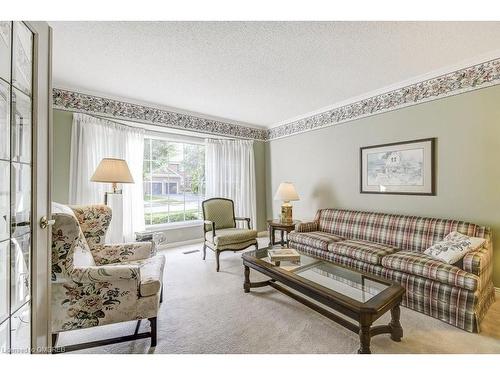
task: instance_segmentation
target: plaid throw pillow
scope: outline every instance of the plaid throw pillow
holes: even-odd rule
[[[436,243],[424,251],[424,253],[449,264],[454,264],[460,260],[469,252],[477,249],[483,245],[485,241],[485,238],[470,237],[455,231],[448,234],[443,240]]]

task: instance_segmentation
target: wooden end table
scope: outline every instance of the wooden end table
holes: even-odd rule
[[[288,234],[295,229],[295,226],[301,221],[295,220],[290,223],[285,223],[278,219],[272,219],[267,221],[268,225],[269,233],[269,246],[273,246],[279,244],[282,246],[288,245]],[[276,241],[275,231],[281,231],[281,237],[280,241]],[[285,240],[284,233],[286,233],[286,242]]]

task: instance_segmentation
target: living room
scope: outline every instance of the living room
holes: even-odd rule
[[[274,14],[283,8],[260,9],[246,16],[230,13],[217,17],[204,6],[200,17],[177,14],[159,22],[147,9],[144,16],[108,14],[103,7],[103,16],[53,17],[22,17],[22,10],[0,22],[0,129],[1,245],[0,348],[5,353],[50,352],[51,361],[67,361],[71,354],[204,354],[199,360],[211,354],[283,354],[280,364],[298,360],[295,354],[323,354],[349,369],[354,354],[493,354],[500,355],[500,229],[497,161],[500,157],[500,22],[490,14],[445,14],[448,8],[435,7],[431,16],[397,13],[383,17],[372,7],[342,10],[346,15],[333,17],[331,8],[306,16]],[[458,372],[466,356],[440,356],[447,367],[452,357]],[[360,366],[385,357],[358,355]],[[192,366],[186,356],[179,366]],[[418,364],[420,356],[404,357]],[[245,365],[245,355],[235,365]]]

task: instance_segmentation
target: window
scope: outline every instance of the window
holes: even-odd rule
[[[143,182],[144,186],[144,206],[146,226],[178,222],[198,220],[202,219],[201,203],[204,198],[205,189],[204,185],[205,179],[204,167],[205,157],[205,145],[186,143],[150,137],[145,137]]]

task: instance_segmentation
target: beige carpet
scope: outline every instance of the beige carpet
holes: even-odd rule
[[[243,271],[240,253],[222,253],[221,258],[221,272],[215,273],[214,253],[208,251],[206,261],[201,260],[201,252],[186,254],[182,252],[202,247],[193,245],[163,251],[167,259],[164,301],[161,306],[158,324],[158,346],[151,350],[149,346],[149,339],[145,339],[84,350],[78,353],[355,353],[359,345],[358,336],[351,332],[270,287],[253,290],[249,295],[242,292]],[[371,348],[373,353],[500,353],[500,339],[480,334],[471,334],[428,316],[403,308],[401,318],[405,336],[400,343],[392,342],[387,334],[373,337]],[[136,323],[130,322],[60,334],[59,345],[68,345],[86,341],[131,334]],[[263,279],[253,270],[250,279]],[[147,329],[149,323],[144,320],[142,330]],[[388,316],[380,319],[387,323]],[[267,240],[261,238],[263,246]]]

